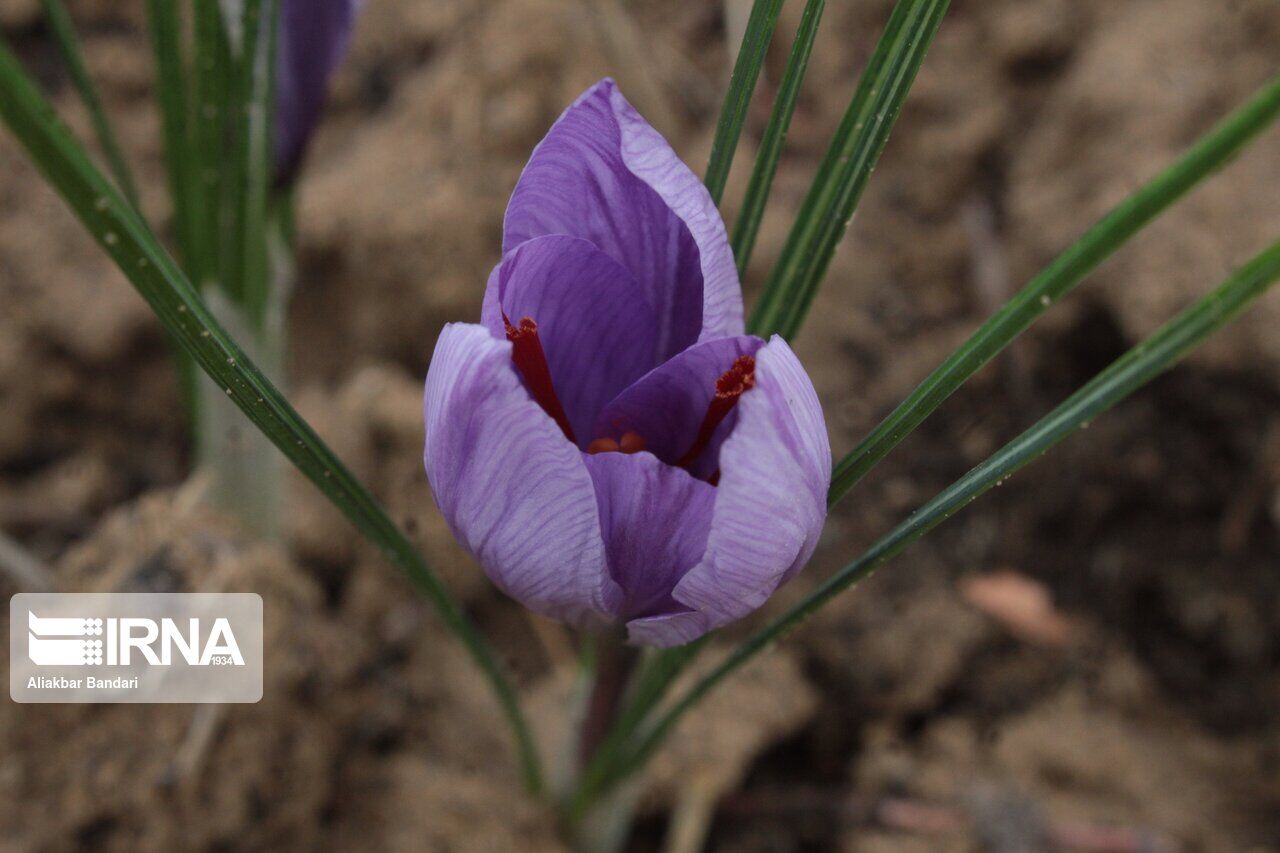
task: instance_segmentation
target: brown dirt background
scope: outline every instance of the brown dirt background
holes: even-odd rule
[[[660,849],[668,834],[707,828],[715,850],[1280,849],[1280,294],[1273,294],[1207,348],[946,525],[815,618],[702,711],[658,762],[643,797],[634,850]],[[51,567],[64,590],[257,590],[268,602],[268,678],[263,702],[213,711],[181,706],[0,706],[0,845],[7,849],[559,849],[550,820],[519,792],[505,734],[483,687],[425,607],[305,482],[294,487],[287,550],[257,544],[200,509],[176,386],[158,324],[32,171],[10,137],[0,140],[0,528]],[[550,743],[563,719],[567,637],[499,597],[448,539],[420,470],[420,381],[441,324],[476,316],[507,195],[530,149],[561,109],[594,79],[609,74],[696,169],[704,164],[728,64],[725,33],[745,21],[746,1],[370,0],[310,159],[300,204],[301,276],[293,311],[292,398],[404,524],[512,661]],[[1115,201],[1140,184],[1277,69],[1280,10],[1272,0],[955,0],[797,347],[822,396],[835,453],[843,453],[997,305]],[[1280,134],[1272,132],[1118,255],[952,400],[836,510],[811,568],[766,609],[782,607],[1039,416],[1123,350],[1280,234]],[[754,294],[891,5],[887,0],[830,3],[746,290]],[[140,1],[77,0],[70,5],[157,222],[167,205]],[[5,0],[0,26],[79,132],[88,130],[32,0]],[[1011,571],[1049,593],[1055,610],[1020,632],[979,606],[974,584]],[[768,110],[758,98],[725,207],[731,218]],[[764,77],[765,95],[776,86],[801,5],[790,1]]]

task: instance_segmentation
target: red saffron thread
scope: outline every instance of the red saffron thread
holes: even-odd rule
[[[523,376],[527,386],[534,399],[558,424],[569,441],[576,444],[573,431],[563,407],[555,392],[545,353],[539,339],[536,322],[528,316],[522,318],[518,326],[513,326],[504,311],[502,315],[507,338],[513,345],[512,355],[513,361]]]
[[[740,356],[726,372],[720,376],[716,383],[716,392],[709,405],[694,443],[676,464],[685,469],[689,469],[709,444],[716,429],[737,403],[742,394],[755,386],[755,359],[751,356]]]

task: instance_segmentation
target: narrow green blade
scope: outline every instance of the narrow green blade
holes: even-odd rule
[[[747,112],[776,24],[782,0],[755,0],[735,63],[720,115],[704,182],[717,205],[723,194]]]
[[[228,98],[224,113],[224,134],[230,141],[230,155],[224,158],[221,176],[224,213],[221,280],[225,289],[238,293],[249,319],[260,325],[270,299],[271,280],[268,269],[268,211],[272,174],[272,130],[274,110],[274,77],[279,11],[278,0],[245,0],[242,7],[238,43],[230,46],[228,60],[230,68]]]
[[[227,281],[222,276],[226,263],[222,211],[222,173],[227,157],[227,112],[234,84],[234,75],[220,1],[198,0],[193,5],[193,47],[194,61],[192,70],[193,112],[191,117],[193,170],[194,180],[186,189],[194,195],[193,208],[195,212],[193,227],[198,236],[200,252],[196,264],[187,266],[197,288],[202,289],[215,282],[238,305],[237,281]]]
[[[182,49],[182,22],[179,3],[169,0],[147,0],[147,14],[155,66],[155,78],[162,125],[170,194],[174,207],[174,227],[180,255],[188,270],[192,270],[200,251],[195,225],[198,214],[198,197],[195,189],[199,176],[195,160],[189,101],[187,68]]]
[[[734,226],[731,243],[739,274],[745,273],[763,217],[788,130],[797,102],[799,93],[825,5],[825,0],[807,0],[773,109],[761,143],[756,162],[745,197]]]
[[[535,749],[513,688],[490,647],[425,561],[370,495],[213,318],[188,279],[135,212],[96,169],[5,46],[0,43],[0,115],[46,178],[151,307],[168,331],[247,416],[324,495],[426,596],[450,630],[460,639],[490,683],[516,735],[527,783],[532,790],[541,789],[541,775]]]
[[[858,481],[974,373],[1008,345],[1055,302],[1072,290],[1087,274],[1198,183],[1226,164],[1252,139],[1280,115],[1280,77],[1276,78],[1198,141],[1172,165],[1109,212],[1020,291],[932,373],[860,443],[835,466],[828,500],[832,506],[849,492]]]
[[[136,185],[118,140],[95,85],[86,66],[72,19],[62,0],[42,0],[43,11],[53,34],[72,82],[89,113],[99,144],[118,185],[134,208],[138,210],[138,197]]]
[[[682,694],[678,700],[648,727],[635,749],[609,774],[607,785],[640,767],[671,730],[675,723],[719,682],[790,631],[836,595],[854,585],[959,510],[1164,371],[1239,314],[1247,304],[1263,294],[1280,276],[1280,241],[1241,267],[1224,283],[1110,365],[1056,409],[925,504],[853,562],[846,565],[806,597],[736,648],[726,659]]]
[[[760,301],[748,322],[748,331],[763,337],[776,333],[790,340],[799,330],[896,120],[898,114],[948,6],[948,0],[899,0],[871,57],[789,235],[778,262],[770,274]]]

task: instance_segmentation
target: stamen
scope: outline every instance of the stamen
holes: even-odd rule
[[[570,442],[577,443],[566,414],[555,392],[547,360],[538,335],[536,322],[528,316],[522,318],[518,327],[512,325],[504,310],[502,314],[507,339],[513,344],[512,359],[523,376],[527,386],[534,399],[558,424]]]
[[[591,454],[610,452],[620,452],[626,454],[632,454],[646,450],[646,442],[642,435],[632,431],[628,431],[618,440],[607,437],[597,438],[588,445],[587,452]]]
[[[678,467],[689,469],[709,444],[716,429],[733,408],[743,393],[755,386],[754,370],[756,362],[752,356],[740,356],[726,372],[720,376],[716,383],[716,392],[708,407],[694,443],[677,463]]]
[[[635,432],[627,432],[621,438],[619,442],[619,449],[625,454],[632,454],[640,452],[646,449],[646,442],[642,435]]]
[[[590,454],[595,454],[620,451],[620,446],[619,442],[611,438],[604,437],[595,439],[588,445],[587,452]]]

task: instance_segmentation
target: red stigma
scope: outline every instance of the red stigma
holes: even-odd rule
[[[727,372],[722,374],[716,382],[716,392],[709,405],[694,443],[676,464],[683,468],[689,469],[709,444],[716,429],[737,403],[744,392],[755,386],[755,359],[751,356],[739,356]]]
[[[545,354],[539,339],[536,322],[530,317],[526,316],[521,319],[518,327],[512,325],[504,310],[502,314],[507,339],[513,344],[512,359],[522,376],[533,398],[557,423],[569,441],[576,444],[576,440],[566,414],[555,392]]]

